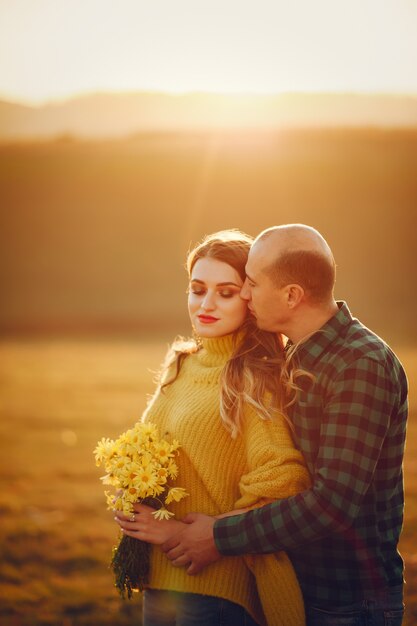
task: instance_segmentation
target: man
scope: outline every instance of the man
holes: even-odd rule
[[[402,622],[403,563],[397,548],[403,517],[403,483],[402,468],[407,412],[407,381],[400,362],[384,342],[352,316],[346,304],[334,301],[335,264],[330,248],[318,231],[303,225],[288,225],[267,229],[255,239],[247,264],[247,278],[242,293],[260,328],[285,334],[289,339],[288,355],[303,369],[314,375],[314,380],[307,376],[297,379],[300,389],[295,403],[288,410],[294,425],[296,442],[305,456],[313,481],[312,488],[291,498],[278,501],[247,513],[218,520],[199,514],[188,515],[187,528],[165,544],[164,550],[175,566],[187,566],[188,574],[194,574],[223,555],[272,552],[286,550],[295,567],[304,596],[308,626],[363,624],[399,626]]]

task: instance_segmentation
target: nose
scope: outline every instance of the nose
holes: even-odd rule
[[[250,301],[251,297],[251,293],[250,288],[248,284],[248,280],[246,279],[244,283],[240,292],[240,296],[243,300]]]
[[[215,308],[214,295],[212,292],[208,291],[207,292],[201,304],[201,308],[206,311],[211,311]]]

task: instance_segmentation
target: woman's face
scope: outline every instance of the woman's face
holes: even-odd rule
[[[241,326],[247,315],[247,303],[239,297],[243,282],[238,273],[234,268],[226,263],[212,258],[206,257],[197,260],[193,268],[190,279],[188,301],[188,308],[191,322],[198,335],[203,338],[209,338],[220,337],[234,332]]]

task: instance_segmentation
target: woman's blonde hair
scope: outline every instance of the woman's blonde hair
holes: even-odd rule
[[[253,317],[249,314],[243,324],[234,334],[234,345],[232,355],[223,368],[220,380],[220,412],[222,420],[234,438],[241,430],[245,404],[252,405],[262,419],[270,419],[279,414],[286,419],[292,430],[292,424],[284,413],[285,408],[294,402],[297,389],[295,379],[304,372],[294,369],[285,357],[283,336],[259,329]],[[188,253],[186,265],[189,278],[195,264],[199,259],[209,257],[226,263],[235,269],[243,281],[246,279],[245,268],[253,238],[237,229],[218,231],[206,237]],[[189,354],[197,352],[201,348],[198,339],[185,340],[179,337],[174,343],[161,372],[161,390],[175,381],[180,372],[183,361]],[[175,364],[175,372],[166,380],[167,370]]]

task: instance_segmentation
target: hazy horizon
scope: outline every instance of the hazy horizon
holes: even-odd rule
[[[37,98],[23,97],[10,93],[0,91],[0,101],[21,106],[35,108],[66,104],[72,101],[105,96],[156,95],[176,97],[190,96],[263,97],[277,97],[296,96],[300,97],[321,96],[338,96],[379,97],[397,99],[417,99],[417,91],[386,91],[345,89],[325,90],[284,90],[280,91],[242,90],[219,90],[189,89],[179,90],[143,88],[129,89],[107,89],[103,88],[81,91],[38,99]]]
[[[0,140],[14,140],[61,137],[97,138],[102,137],[125,137],[141,132],[176,132],[193,131],[231,132],[266,131],[289,128],[348,127],[386,127],[409,128],[417,127],[417,96],[403,96],[370,94],[322,93],[247,94],[195,92],[176,94],[169,93],[133,91],[129,92],[84,94],[78,97],[43,105],[31,106],[0,100]]]

